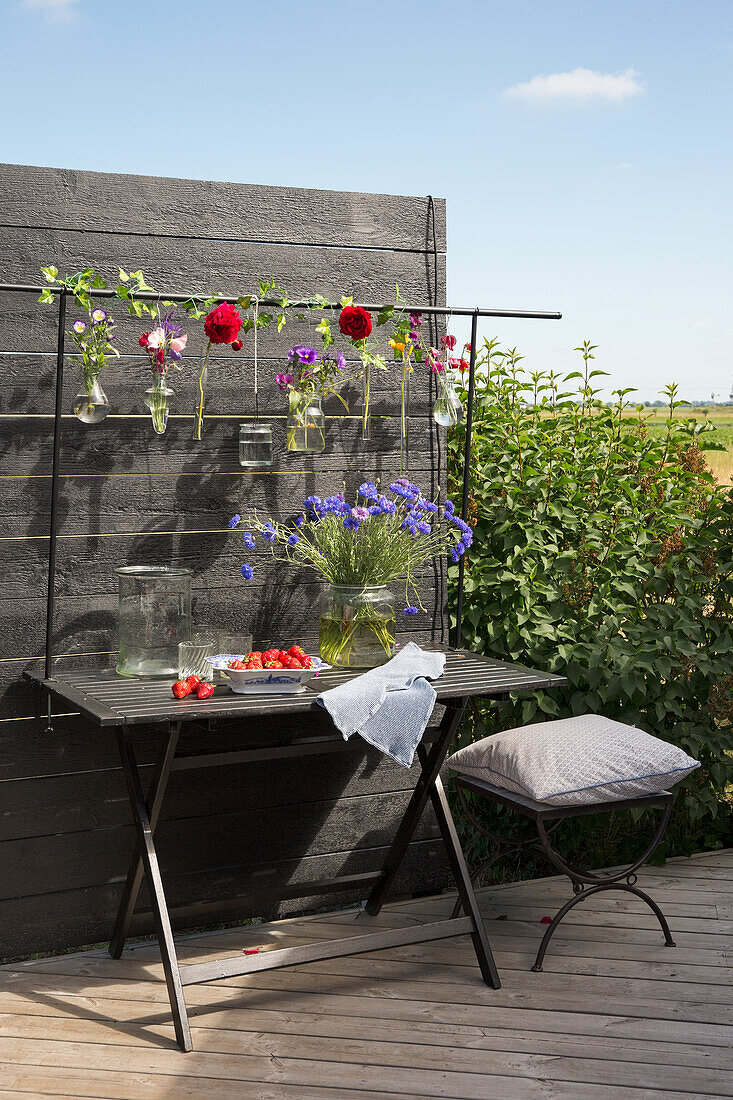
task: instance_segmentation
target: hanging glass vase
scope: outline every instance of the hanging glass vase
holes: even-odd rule
[[[458,424],[463,416],[463,406],[456,392],[452,378],[443,371],[436,374],[438,390],[438,395],[434,404],[432,413],[434,421],[442,427],[452,427]]]
[[[371,369],[369,364],[365,364],[362,375],[363,399],[362,428],[362,438],[368,441],[371,437],[370,395],[371,373]]]
[[[155,373],[153,386],[146,390],[144,401],[146,406],[150,409],[152,422],[154,430],[157,434],[163,434],[166,430],[169,412],[169,402],[174,393],[173,389],[167,386],[165,375]]]
[[[325,448],[325,419],[322,408],[322,395],[311,392],[292,389],[289,394],[289,408],[286,428],[287,450],[298,452],[322,452]]]
[[[208,369],[207,365],[204,366],[196,377],[195,390],[195,408],[193,422],[193,436],[194,440],[200,441],[202,436],[204,417],[204,411],[207,395]],[[208,351],[204,363],[205,365],[208,359]]]
[[[110,411],[109,401],[100,384],[98,374],[84,371],[83,385],[74,399],[73,408],[74,415],[84,424],[97,424],[103,421]]]
[[[320,598],[319,619],[320,657],[334,667],[371,668],[387,662],[395,653],[395,632],[396,626],[395,597],[385,585],[362,587],[331,584]]]
[[[239,436],[239,464],[243,467],[250,469],[259,469],[271,467],[273,463],[272,446],[272,426],[268,423],[240,423]]]

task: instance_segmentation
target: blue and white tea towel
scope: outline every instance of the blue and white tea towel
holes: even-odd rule
[[[410,767],[434,706],[437,694],[427,679],[437,679],[445,669],[445,654],[425,651],[411,641],[390,661],[318,696],[318,700],[327,710],[346,741],[355,733],[405,767]]]

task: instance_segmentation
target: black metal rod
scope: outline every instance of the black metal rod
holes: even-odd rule
[[[559,312],[495,309],[479,309],[468,307],[454,307],[430,305],[412,305],[400,303],[396,308],[401,313],[415,312],[441,316],[468,316],[531,319],[561,319],[563,315]],[[183,302],[191,299],[210,300],[219,303],[235,300],[241,295],[236,293],[228,295],[210,295],[199,292],[183,293],[156,292],[134,292],[134,300],[145,300]],[[62,294],[65,288],[56,286],[41,286],[0,283],[0,291],[24,293],[40,293],[45,290],[53,294]],[[92,298],[112,298],[117,296],[116,290],[109,288],[92,290]],[[292,309],[322,308],[312,301],[293,301],[285,308]],[[393,303],[382,303],[375,304],[355,303],[370,311],[378,311]],[[280,299],[260,299],[258,305],[268,307],[281,307]]]
[[[52,668],[53,634],[55,605],[55,583],[58,491],[59,483],[59,464],[63,386],[66,309],[68,294],[65,290],[60,295],[58,321],[56,371],[56,385],[51,482],[48,570],[45,661],[45,678],[50,679]]]
[[[462,494],[461,517],[464,523],[467,519],[468,507],[474,397],[475,385],[475,371],[477,347],[478,318],[482,315],[480,310],[476,309],[472,314],[469,382],[466,418]],[[456,625],[454,635],[454,647],[460,648],[462,641],[462,617],[464,588],[465,554],[459,558],[458,569],[458,589],[456,605]]]

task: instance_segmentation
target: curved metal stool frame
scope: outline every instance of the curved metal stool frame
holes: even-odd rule
[[[632,894],[646,903],[657,918],[664,936],[666,946],[675,946],[667,921],[657,903],[644,891],[637,886],[636,872],[649,860],[662,839],[670,819],[674,795],[667,791],[620,801],[568,806],[552,806],[492,785],[481,780],[464,774],[455,773],[455,784],[462,811],[472,826],[481,834],[499,846],[500,850],[483,861],[471,876],[473,881],[494,862],[506,855],[525,852],[541,857],[570,879],[574,895],[554,916],[544,935],[531,970],[541,972],[544,958],[551,940],[561,921],[578,904],[597,893],[614,890]],[[650,806],[663,807],[663,813],[655,834],[642,855],[624,869],[605,875],[579,868],[564,858],[553,846],[549,838],[565,818],[597,813],[644,808]],[[467,792],[514,810],[533,821],[537,831],[537,837],[532,836],[513,839],[496,836],[475,814],[466,797]],[[454,918],[460,911],[461,904],[457,901],[453,911]]]

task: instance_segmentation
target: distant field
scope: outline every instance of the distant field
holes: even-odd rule
[[[733,406],[712,406],[708,408],[683,408],[678,411],[678,418],[694,418],[701,421],[706,421],[715,425],[715,430],[701,440],[703,444],[708,440],[723,443],[726,447],[726,451],[716,451],[706,452],[707,461],[711,471],[718,480],[727,484],[733,483]],[[664,409],[646,409],[644,415],[650,416],[647,423],[658,430],[663,430],[666,413]]]

